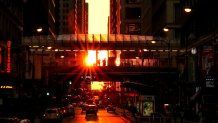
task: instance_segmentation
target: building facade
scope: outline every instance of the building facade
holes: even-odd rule
[[[76,0],[63,0],[59,1],[59,13],[58,11],[59,19],[59,23],[58,27],[59,31],[59,34],[76,33],[77,29],[76,25],[77,21],[76,22],[77,18],[75,9],[76,5]]]
[[[23,30],[23,1],[20,0],[16,1],[7,1],[1,0],[0,3],[0,24],[1,22],[0,29],[0,82],[0,94],[3,98],[2,94],[6,94],[3,96],[16,97],[17,97],[16,93],[13,93],[15,88],[15,91],[23,78],[23,72],[21,68],[23,65],[21,64],[25,61],[23,61],[21,56],[22,52],[22,46],[21,46]]]
[[[57,8],[57,4],[56,4],[55,0],[45,0],[47,1],[42,0],[38,1],[39,0],[29,0],[31,1],[26,1],[24,4],[24,31],[23,35],[26,36],[34,36],[45,35],[49,35],[53,38],[55,38],[56,33],[57,34],[56,30],[56,26],[55,28],[57,22],[55,13]],[[37,31],[38,28],[42,28],[42,31],[40,32]]]
[[[181,31],[181,45],[187,48],[186,56],[187,55],[186,61],[187,69],[188,67],[187,72],[186,81],[189,83],[195,83],[197,87],[199,87],[204,91],[203,95],[214,95],[218,92],[214,91],[217,87],[217,51],[217,20],[218,20],[216,11],[217,11],[216,3],[212,2],[208,3],[204,3],[206,2],[202,0],[197,1],[193,0],[184,0],[186,1],[181,1],[181,8],[184,10],[184,8],[189,7],[193,10],[189,13],[186,13],[183,11],[181,12],[180,21],[178,20],[182,26]],[[208,9],[206,10],[203,8],[207,7]],[[216,99],[214,99],[214,102],[217,102]],[[203,102],[207,102],[206,100]]]
[[[147,35],[151,35],[152,28],[151,27],[152,23],[151,22],[151,1],[147,0],[146,1],[142,0],[128,0],[124,1],[120,1],[120,10],[118,10],[120,14],[120,33],[123,34],[138,34],[138,35],[142,34]]]
[[[178,82],[180,93],[178,102],[182,106],[187,106],[193,108],[197,113],[199,110],[199,105],[204,105],[205,106],[203,110],[210,110],[216,106],[217,102],[216,90],[217,86],[217,47],[217,13],[215,13],[217,10],[216,3],[214,2],[207,3],[202,0],[195,1],[197,0],[169,0],[165,1],[161,1],[153,1],[153,30],[154,35],[166,37],[170,41],[172,46],[177,46],[184,50],[184,54],[177,55],[177,61],[178,69],[180,72],[180,78]],[[168,32],[163,32],[163,27],[169,29]],[[213,112],[206,112],[210,114],[216,114]],[[185,11],[188,7],[190,11]],[[208,8],[206,10],[203,8]]]
[[[110,0],[110,8],[109,23],[108,27],[109,31],[108,30],[109,34],[120,34],[120,22],[121,24],[120,15],[120,8],[121,10],[120,0]]]
[[[85,2],[85,0],[63,0],[59,1],[59,11],[58,13],[59,17],[59,21],[60,25],[58,26],[59,32],[59,34],[87,34],[88,32],[88,17],[87,19],[88,13],[88,3]]]

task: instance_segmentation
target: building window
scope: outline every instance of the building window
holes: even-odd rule
[[[140,19],[141,17],[141,8],[139,7],[132,8],[128,7],[127,6],[126,10],[125,14],[126,13],[125,17],[127,18],[125,19]]]

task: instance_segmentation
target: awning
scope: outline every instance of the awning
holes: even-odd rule
[[[153,86],[144,84],[137,82],[123,82],[121,86],[124,87],[133,89],[137,91],[138,93],[143,94],[155,94],[155,88]]]

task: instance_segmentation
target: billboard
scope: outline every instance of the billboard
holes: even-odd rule
[[[154,103],[155,99],[154,101],[154,96],[143,96],[142,101],[142,112],[143,110],[142,115],[145,116],[150,116],[153,112],[154,114],[155,101]]]

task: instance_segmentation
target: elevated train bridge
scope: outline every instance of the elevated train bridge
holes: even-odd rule
[[[23,37],[22,45],[27,47],[31,52],[29,57],[32,58],[32,62],[38,59],[43,62],[36,62],[41,65],[43,69],[41,71],[42,79],[45,71],[49,71],[49,75],[57,78],[65,76],[72,76],[69,78],[77,78],[77,81],[82,76],[90,75],[90,73],[98,80],[121,81],[125,78],[129,79],[131,81],[136,81],[146,83],[146,81],[154,81],[158,79],[166,79],[166,81],[175,81],[169,79],[176,79],[178,73],[176,57],[184,53],[184,49],[179,48],[179,42],[168,40],[164,38],[150,36],[138,35],[111,34],[68,34],[64,35],[59,35],[55,38],[51,38],[51,36],[43,36]],[[75,56],[79,54],[89,50],[94,50],[121,51],[120,60],[134,60],[135,63],[126,65],[121,65],[117,66],[114,64],[109,64],[110,62],[105,66],[99,66],[87,67],[82,64],[78,64],[78,60],[81,63],[80,59]],[[148,64],[141,62],[137,65],[137,58],[141,61],[146,61]],[[75,59],[70,63],[66,63],[71,59]],[[65,55],[64,60],[59,57]],[[156,61],[150,64],[149,61]],[[90,71],[88,72],[81,72],[82,70],[85,71]],[[40,66],[34,63],[35,66]]]

